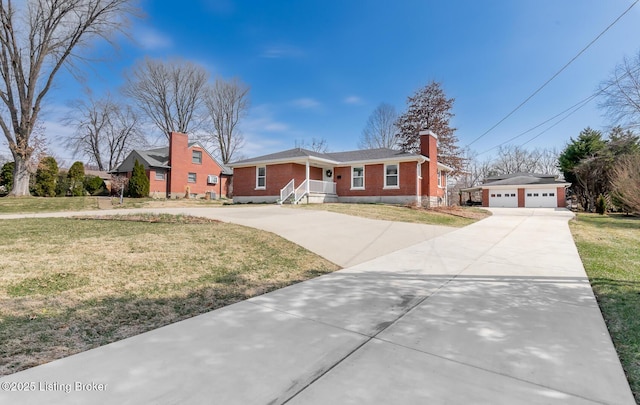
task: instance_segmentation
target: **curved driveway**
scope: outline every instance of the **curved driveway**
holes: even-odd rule
[[[71,391],[0,392],[0,403],[97,403],[329,404],[634,404],[632,396],[566,224],[572,215],[568,211],[514,209],[493,211],[495,215],[474,224],[357,265],[109,345],[2,378],[0,382],[51,382]],[[78,384],[105,384],[104,391],[77,391]]]
[[[374,220],[323,211],[285,208],[277,205],[262,205],[256,206],[242,205],[205,208],[181,207],[183,208],[119,209],[91,211],[0,215],[0,219],[57,217],[65,217],[83,215],[121,215],[145,212],[194,215],[247,226],[275,233],[343,267],[347,267],[358,264],[455,230],[450,227],[387,221]]]

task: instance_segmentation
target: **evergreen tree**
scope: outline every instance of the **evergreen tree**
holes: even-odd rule
[[[457,144],[459,140],[455,134],[456,128],[450,127],[450,119],[455,115],[451,112],[455,98],[447,98],[439,82],[433,81],[407,99],[407,111],[399,117],[396,124],[399,129],[398,142],[401,149],[405,151],[418,152],[420,147],[419,140],[419,132],[423,130],[431,130],[438,136],[438,161],[454,169],[454,175],[460,173],[463,169],[463,152]]]
[[[52,157],[44,157],[40,162],[37,169],[35,178],[34,193],[36,196],[49,197],[54,197],[56,194],[56,181],[58,174],[58,166],[56,160]]]
[[[84,166],[82,162],[76,160],[73,164],[69,170],[67,176],[72,197],[73,196],[82,196],[84,193],[84,176],[85,178],[84,170]]]
[[[132,173],[131,179],[129,181],[129,196],[135,198],[148,197],[149,195],[150,183],[143,165],[139,163],[137,158],[134,163],[134,167]]]
[[[15,162],[6,162],[2,167],[0,171],[0,186],[4,186],[7,191],[11,190],[13,183],[13,174],[15,166]]]

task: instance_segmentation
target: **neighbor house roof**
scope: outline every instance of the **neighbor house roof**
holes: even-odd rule
[[[134,159],[126,159],[115,169],[112,172],[118,173],[131,171],[133,166],[133,161],[138,157],[142,160],[142,164],[147,168],[153,167],[154,168],[159,168],[170,169],[169,160],[169,147],[167,146],[148,150],[137,150],[132,151],[133,157]],[[217,162],[215,158],[209,154],[214,161],[222,168],[222,174],[227,175],[233,175],[233,170],[228,166],[223,165]],[[189,142],[188,147],[198,146],[207,151],[199,142]]]
[[[386,148],[356,150],[343,152],[329,152],[325,153],[317,152],[302,148],[296,148],[283,151],[234,162],[229,165],[233,167],[252,166],[258,164],[282,162],[298,162],[309,159],[336,165],[376,161],[412,160],[429,161],[428,157],[418,154]],[[441,169],[448,170],[453,169],[441,164],[437,164]]]

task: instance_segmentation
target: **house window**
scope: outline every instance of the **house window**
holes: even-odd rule
[[[547,193],[543,193],[542,195],[543,197],[547,197],[549,195]]]
[[[165,172],[161,171],[156,171],[155,174],[155,180],[160,181],[164,181],[165,179]]]
[[[532,197],[532,193],[527,193],[527,197]]]
[[[385,166],[385,179],[384,188],[399,188],[399,169],[397,164],[390,164]]]
[[[517,194],[513,193],[512,192],[511,197],[516,197],[516,195]]]
[[[196,179],[197,177],[196,173],[188,173],[188,182],[191,183],[196,183]]]
[[[352,167],[352,189],[364,189],[364,167]]]
[[[549,193],[550,198],[551,197],[554,197],[555,195],[555,193]]]
[[[496,197],[496,194],[491,194],[491,197],[494,198]]]
[[[265,189],[266,187],[266,168],[267,167],[263,166],[261,167],[257,167],[256,170],[256,189]]]
[[[533,195],[534,197],[538,197],[539,195],[539,193],[534,193]]]
[[[497,194],[497,197],[502,197],[502,194]]]
[[[192,163],[197,164],[202,164],[202,151],[198,151],[194,150],[192,153]]]
[[[438,187],[442,187],[442,172],[441,170],[437,170],[437,175]]]

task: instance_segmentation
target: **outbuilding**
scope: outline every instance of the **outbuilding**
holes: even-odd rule
[[[519,207],[532,208],[557,208],[566,206],[566,189],[571,184],[557,179],[555,175],[528,173],[517,173],[487,177],[482,184],[478,186],[461,190],[464,193],[481,192],[483,207],[496,207],[515,208]]]

